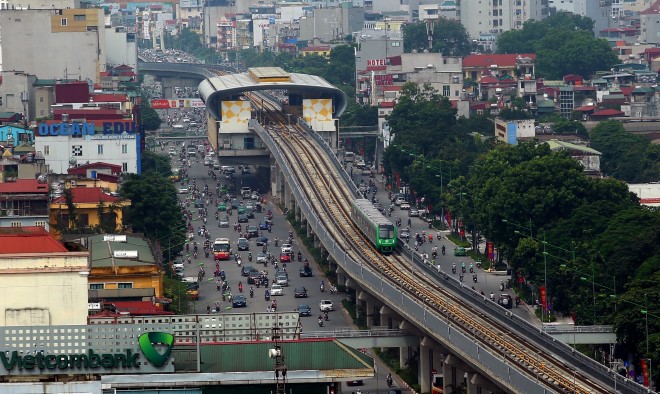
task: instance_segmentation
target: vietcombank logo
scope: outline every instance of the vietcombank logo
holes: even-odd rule
[[[163,366],[170,356],[173,346],[174,336],[171,334],[163,332],[148,332],[150,333],[145,333],[139,336],[138,341],[140,349],[145,357],[153,366],[158,367]],[[165,350],[162,354],[156,349],[155,345],[167,346]]]

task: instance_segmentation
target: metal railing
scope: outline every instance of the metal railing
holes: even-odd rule
[[[303,332],[300,337],[307,338],[352,338],[375,337],[387,337],[406,336],[411,335],[400,329],[374,328],[367,330],[357,330],[349,328],[344,329],[335,329],[331,331],[319,331]]]

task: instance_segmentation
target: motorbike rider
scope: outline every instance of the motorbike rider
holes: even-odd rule
[[[442,251],[442,255],[445,255],[446,249],[444,245],[443,244],[441,251]]]
[[[323,279],[320,283],[320,291],[323,292],[324,292],[325,288],[325,285]]]

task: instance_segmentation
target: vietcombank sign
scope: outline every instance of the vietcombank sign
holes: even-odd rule
[[[138,349],[126,349],[120,353],[102,353],[90,349],[86,353],[76,354],[24,354],[18,351],[10,351],[0,352],[0,363],[9,374],[19,372],[37,374],[68,374],[98,372],[96,373],[123,372],[131,373],[154,372],[154,367],[159,368],[164,366],[170,357],[173,346],[174,335],[163,332],[151,332],[142,334],[138,338]]]

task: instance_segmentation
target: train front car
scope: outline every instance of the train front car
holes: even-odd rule
[[[392,252],[395,248],[397,244],[397,231],[396,227],[392,223],[384,224],[378,224],[378,231],[376,243],[377,248],[383,253],[388,254]]]
[[[383,253],[388,254],[392,252],[397,244],[397,232],[396,228],[381,212],[377,210],[369,200],[363,199],[357,199],[352,202],[352,216],[354,223],[358,226],[361,231],[377,249]]]

